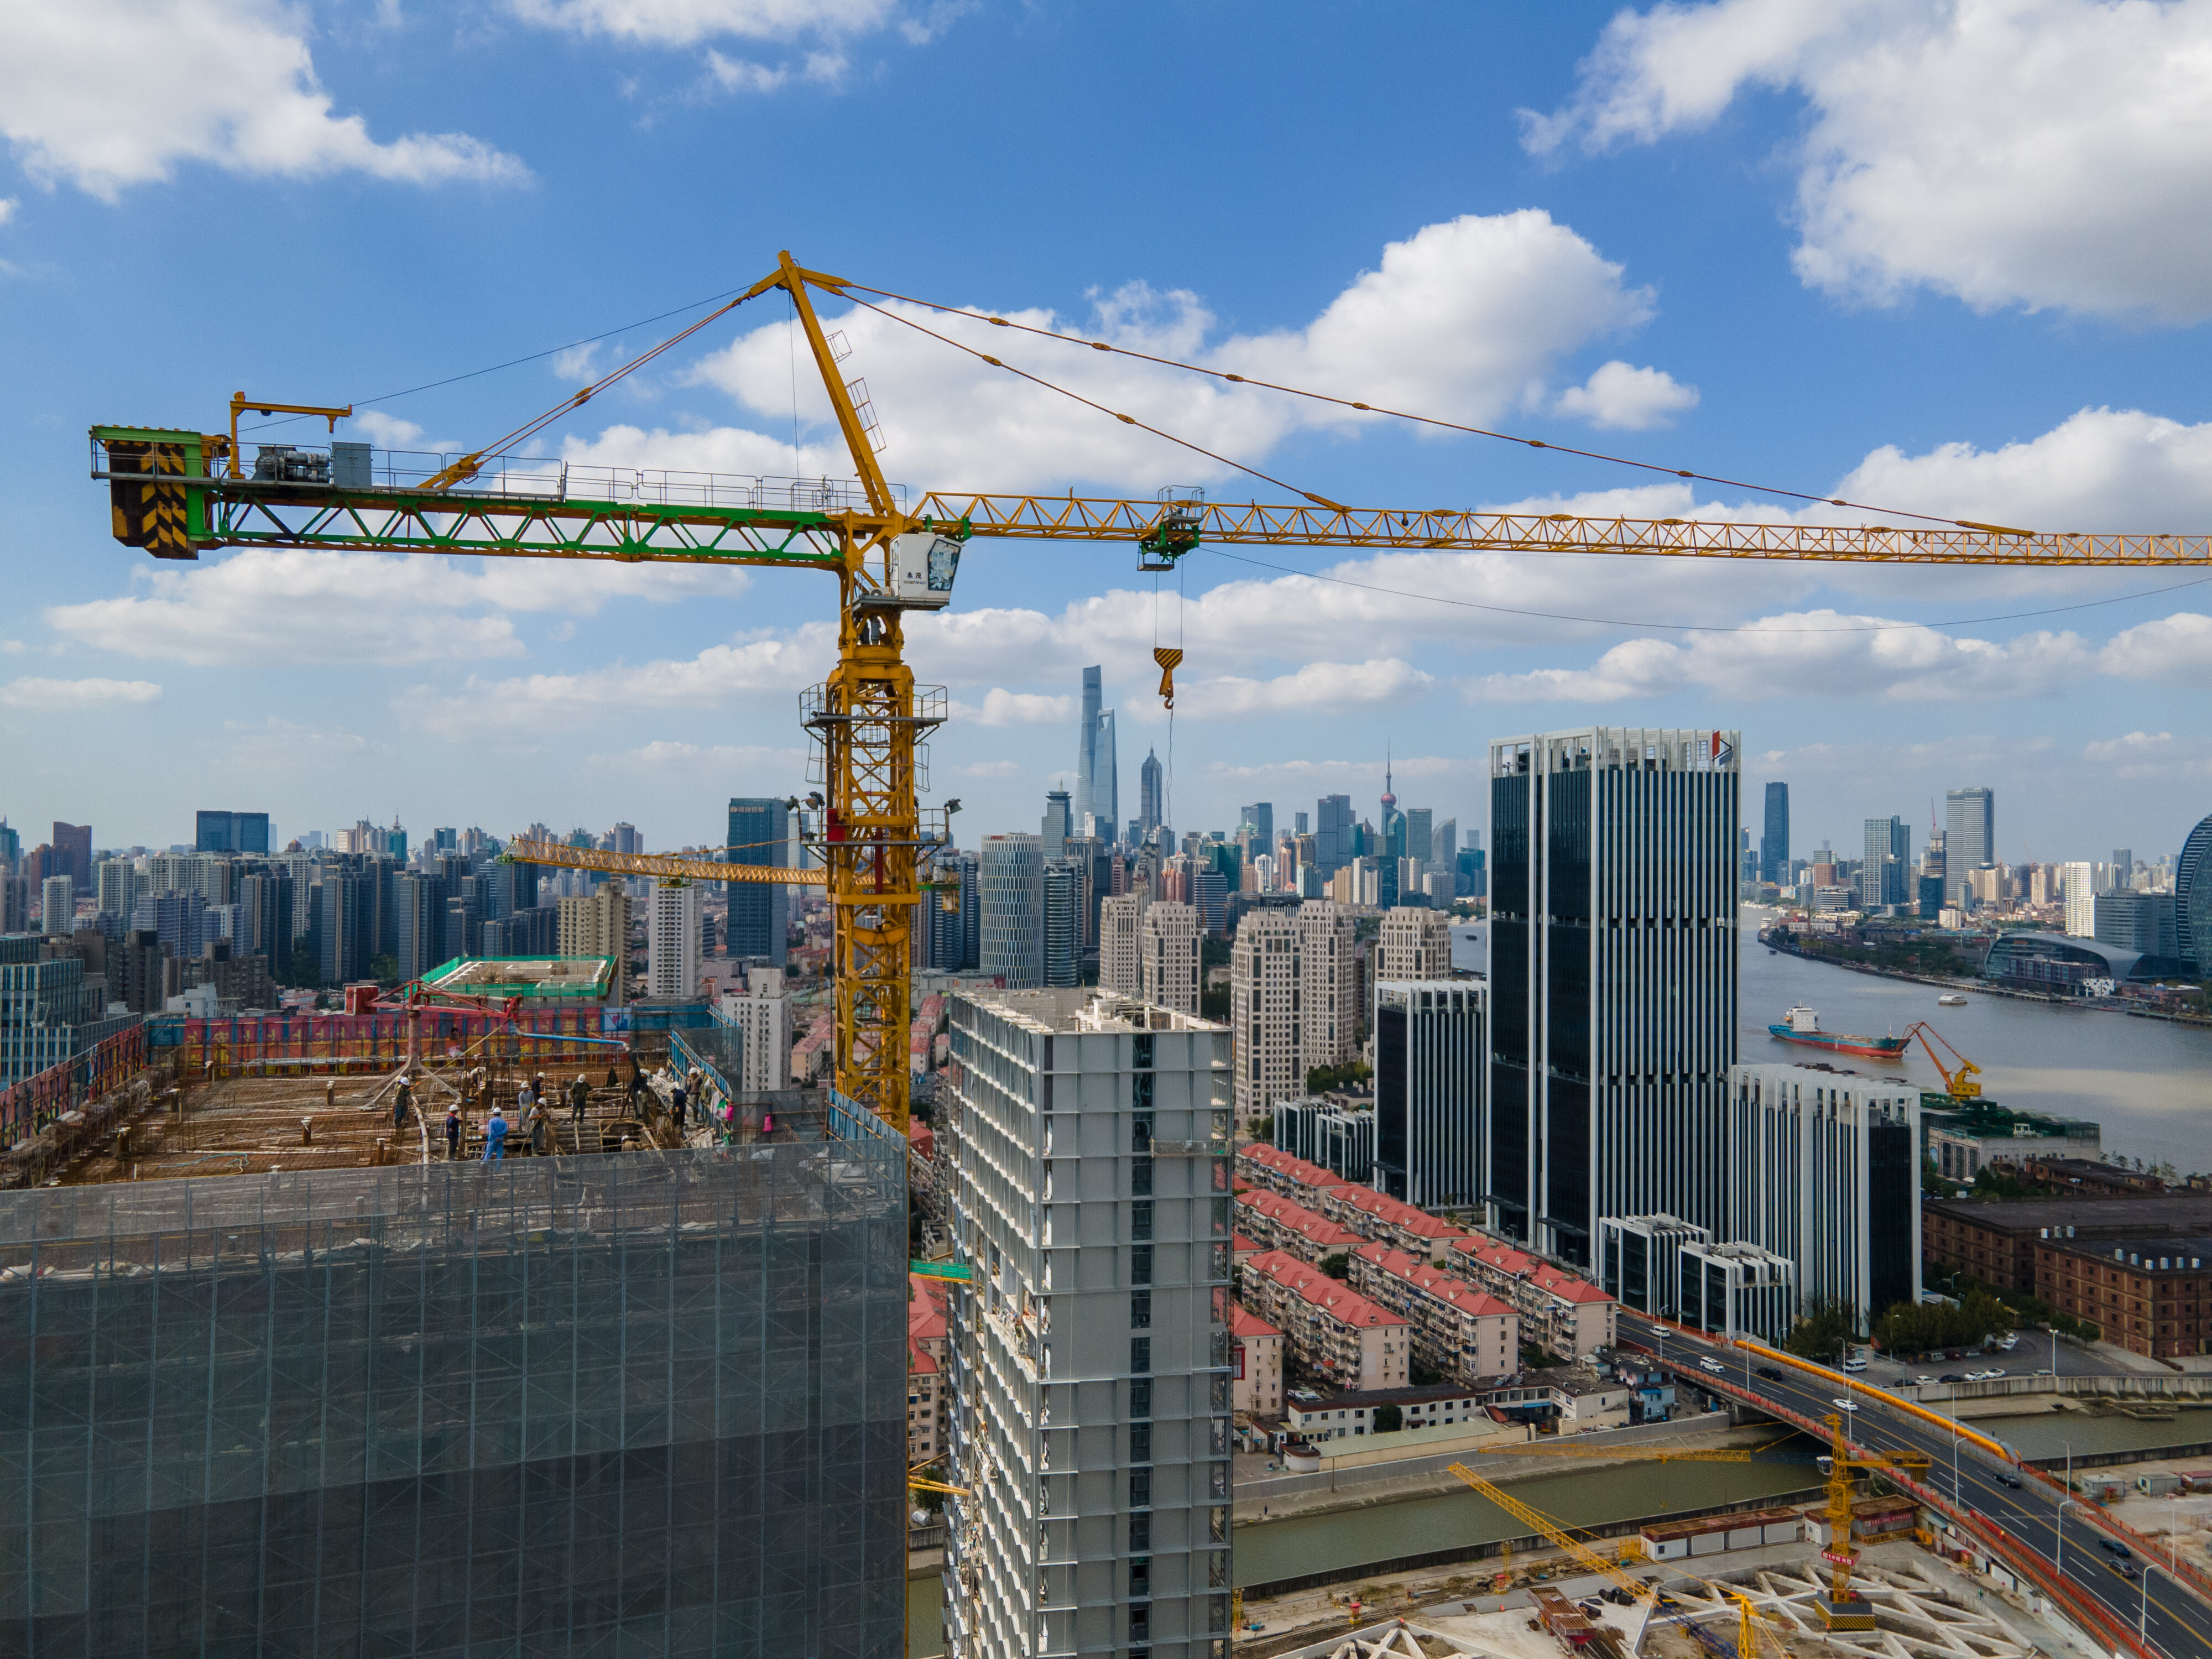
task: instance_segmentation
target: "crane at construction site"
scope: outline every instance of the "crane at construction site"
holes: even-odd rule
[[[1980,1084],[1974,1080],[1979,1074],[1979,1067],[1964,1056],[1927,1021],[1916,1021],[1905,1034],[1908,1040],[1917,1036],[1943,1080],[1946,1093],[1954,1101],[1963,1103],[1979,1098],[1983,1091]],[[1947,1066],[1942,1054],[1939,1054],[1936,1045],[1940,1043],[1953,1062]]]
[[[1927,1454],[1909,1452],[1853,1454],[1840,1413],[1830,1413],[1823,1419],[1832,1434],[1832,1450],[1820,1461],[1827,1466],[1828,1540],[1820,1555],[1830,1570],[1830,1594],[1815,1599],[1815,1605],[1829,1631],[1869,1631],[1875,1627],[1871,1605],[1851,1589],[1851,1575],[1859,1558],[1852,1539],[1852,1470],[1915,1474],[1924,1474],[1931,1465]]]
[[[827,681],[801,697],[816,781],[826,793],[817,850],[834,925],[831,964],[836,1089],[903,1131],[907,1121],[908,964],[927,852],[946,840],[942,815],[921,809],[923,742],[949,712],[943,688],[917,686],[904,656],[906,615],[949,605],[963,548],[971,538],[1134,544],[1145,569],[1171,569],[1200,546],[1553,553],[1901,563],[2170,568],[2212,564],[2212,542],[2203,537],[2043,533],[1960,520],[1915,528],[1355,507],[1305,490],[1291,504],[1221,504],[1181,489],[1147,500],[960,492],[930,493],[909,507],[878,464],[882,434],[862,379],[844,376],[842,343],[827,333],[813,307],[817,292],[921,331],[956,350],[1188,450],[1198,447],[927,327],[867,296],[979,321],[979,314],[806,269],[785,252],[774,271],[684,331],[481,449],[430,468],[334,439],[326,453],[291,445],[260,445],[250,472],[244,465],[237,417],[248,410],[342,419],[351,409],[233,396],[228,430],[103,425],[92,428],[93,476],[108,483],[115,537],[161,559],[191,559],[222,547],[298,548],[769,567],[821,572],[837,581],[837,659]],[[736,307],[781,289],[788,296],[856,474],[852,481],[769,481],[590,468],[517,456],[533,436]],[[1467,432],[1427,417],[981,316],[990,325],[1338,408]],[[1171,702],[1181,647],[1157,644],[1162,695]],[[813,872],[714,878],[808,883]]]

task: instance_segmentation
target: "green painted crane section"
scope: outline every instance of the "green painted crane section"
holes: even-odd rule
[[[179,429],[95,426],[91,430],[94,477],[109,483],[116,538],[161,557],[194,560],[203,550],[254,546],[380,551],[758,565],[837,570],[843,567],[842,514],[691,500],[598,500],[540,489],[425,489],[233,477],[220,470],[226,441]]]

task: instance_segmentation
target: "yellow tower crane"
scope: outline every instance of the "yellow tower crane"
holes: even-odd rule
[[[1852,1470],[1858,1469],[1923,1474],[1931,1465],[1928,1455],[1917,1453],[1853,1455],[1839,1413],[1830,1413],[1824,1419],[1832,1433],[1832,1451],[1823,1461],[1830,1465],[1827,1482],[1829,1540],[1820,1554],[1831,1571],[1830,1595],[1814,1601],[1828,1630],[1871,1630],[1875,1627],[1871,1606],[1850,1589],[1851,1573],[1859,1559],[1852,1540]]]
[[[917,687],[904,656],[905,613],[949,605],[962,546],[976,535],[1036,541],[1136,544],[1146,569],[1170,568],[1199,546],[1424,551],[1501,551],[1905,563],[2196,568],[2212,564],[2212,540],[2201,536],[2044,534],[1960,520],[1916,529],[1350,507],[1307,491],[1291,505],[1208,503],[1195,491],[1166,491],[1153,500],[938,491],[908,507],[877,463],[880,432],[861,380],[843,378],[840,343],[825,333],[811,300],[817,292],[915,325],[862,296],[902,297],[799,265],[788,252],[745,293],[493,443],[434,469],[410,470],[388,452],[381,469],[368,444],[263,445],[250,471],[243,465],[235,420],[241,412],[307,411],[333,423],[350,409],[233,397],[229,432],[118,425],[92,428],[93,477],[109,484],[114,536],[160,558],[191,559],[217,547],[269,547],[757,566],[821,570],[838,581],[837,659],[827,680],[801,699],[826,795],[818,851],[833,922],[836,1087],[903,1132],[907,1118],[909,963],[924,854],[945,838],[931,833],[918,800],[924,739],[947,715],[942,689]],[[586,467],[518,456],[532,437],[736,307],[781,289],[790,298],[857,477],[773,490],[764,482]],[[1165,367],[1369,413],[1397,414],[1367,404],[1152,357]],[[1057,392],[1064,388],[931,330],[949,347]],[[714,879],[811,882],[812,872],[725,873]],[[1179,651],[1161,648],[1162,696],[1170,698]],[[1074,347],[1143,357],[1114,343],[1054,337]],[[1128,414],[1092,403],[1101,415],[1181,443]],[[1048,332],[988,315],[984,322],[1030,336]],[[599,860],[562,857],[555,861],[605,869]]]
[[[1649,1595],[1650,1588],[1632,1576],[1619,1561],[1609,1559],[1575,1537],[1562,1524],[1518,1499],[1459,1462],[1449,1466],[1449,1472],[1516,1520],[1548,1539],[1583,1570],[1598,1574],[1634,1596]]]

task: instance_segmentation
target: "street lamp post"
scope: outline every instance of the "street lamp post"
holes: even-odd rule
[[[2054,1568],[2056,1576],[2063,1579],[2063,1555],[2064,1510],[2071,1497],[2070,1456],[2070,1443],[2067,1443],[2065,1482],[2057,1507],[2055,1525],[2055,1543]]]

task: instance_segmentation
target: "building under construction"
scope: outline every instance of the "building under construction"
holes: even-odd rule
[[[0,1193],[0,1650],[83,1658],[120,1654],[801,1654],[890,1659],[903,1637],[906,1267],[905,1147],[875,1119],[824,1097],[786,1097],[752,1124],[685,1140],[604,1085],[557,1155],[454,1159],[413,1120],[395,1140],[392,1110],[307,1080],[210,1085],[180,1111],[158,1073],[109,1112],[100,1139],[29,1190]]]

